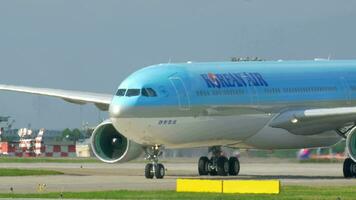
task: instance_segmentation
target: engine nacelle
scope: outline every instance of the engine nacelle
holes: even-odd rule
[[[347,151],[351,159],[355,161],[356,163],[356,127],[354,128],[353,128],[350,132],[347,137],[346,144]]]
[[[91,141],[91,146],[94,153],[97,158],[104,162],[109,163],[123,162],[132,160],[138,157],[142,154],[143,150],[142,146],[134,142],[129,140],[118,132],[113,126],[111,121],[107,120],[96,127],[92,134]]]

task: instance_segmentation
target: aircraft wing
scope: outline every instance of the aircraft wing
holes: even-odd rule
[[[41,95],[55,97],[60,98],[68,102],[78,104],[94,103],[100,110],[108,110],[110,104],[113,96],[110,94],[106,94],[86,92],[66,90],[56,89],[43,88],[27,87],[22,86],[4,85],[0,84],[0,90],[7,91],[12,91],[26,93]]]
[[[337,130],[341,129],[346,126],[350,126],[356,122],[356,107],[339,107],[337,108],[326,108],[310,109],[294,110],[286,111],[280,114],[276,117],[270,122],[269,126],[276,128],[282,128],[294,134],[301,135],[312,135],[321,133],[325,131],[332,130]]]

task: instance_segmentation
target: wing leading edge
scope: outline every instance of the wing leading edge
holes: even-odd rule
[[[276,128],[282,128],[294,134],[301,135],[312,135],[321,133],[325,131],[336,130],[355,122],[356,122],[356,107],[340,107],[336,108],[324,108],[314,109],[294,110],[286,111],[280,114],[275,118],[272,121],[269,126]]]
[[[6,91],[10,91],[26,93],[40,95],[55,97],[60,98],[66,101],[71,103],[78,104],[94,103],[100,110],[104,110],[104,111],[108,110],[110,104],[113,96],[111,94],[107,94],[87,92],[76,91],[68,90],[54,89],[44,88],[26,87],[22,86],[4,85],[0,84],[0,90]]]

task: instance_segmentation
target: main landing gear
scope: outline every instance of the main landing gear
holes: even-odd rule
[[[161,147],[157,145],[150,147],[145,148],[145,152],[147,156],[146,159],[150,161],[145,167],[145,177],[148,179],[152,179],[155,177],[158,179],[162,179],[165,175],[165,168],[163,164],[159,163],[159,156],[163,155],[162,154]]]
[[[350,158],[346,158],[348,159],[345,159],[343,166],[343,173],[345,178],[356,178],[356,162],[355,162]]]
[[[345,130],[338,129],[337,132],[339,135],[345,139],[346,139],[346,151],[349,155],[349,158],[346,158],[343,165],[343,173],[345,178],[356,178],[356,162],[354,161],[355,157],[356,147],[356,136],[355,138],[356,130],[356,123],[348,127],[342,129],[344,129]]]
[[[212,156],[210,159],[207,157],[200,157],[199,161],[198,166],[199,175],[209,175],[213,176],[217,175],[222,176],[229,176],[227,175],[235,176],[239,174],[240,169],[240,165],[239,161],[237,157],[230,157],[229,159],[223,155],[222,154],[221,147],[211,147],[208,152],[212,152]]]

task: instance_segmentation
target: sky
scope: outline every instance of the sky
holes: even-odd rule
[[[87,0],[0,0],[0,84],[7,84],[77,90],[113,94],[121,82],[134,71],[149,65],[168,62],[207,61],[228,61],[234,56],[256,56],[269,60],[295,60],[321,58],[342,59],[356,59],[356,0],[338,0],[225,0],[110,0],[101,1]],[[98,111],[93,105],[80,106],[67,103],[59,99],[7,92],[0,92],[0,115],[13,117],[16,127],[25,127],[57,129],[82,127],[83,122],[88,122],[90,126],[94,126],[107,117],[107,113]]]

